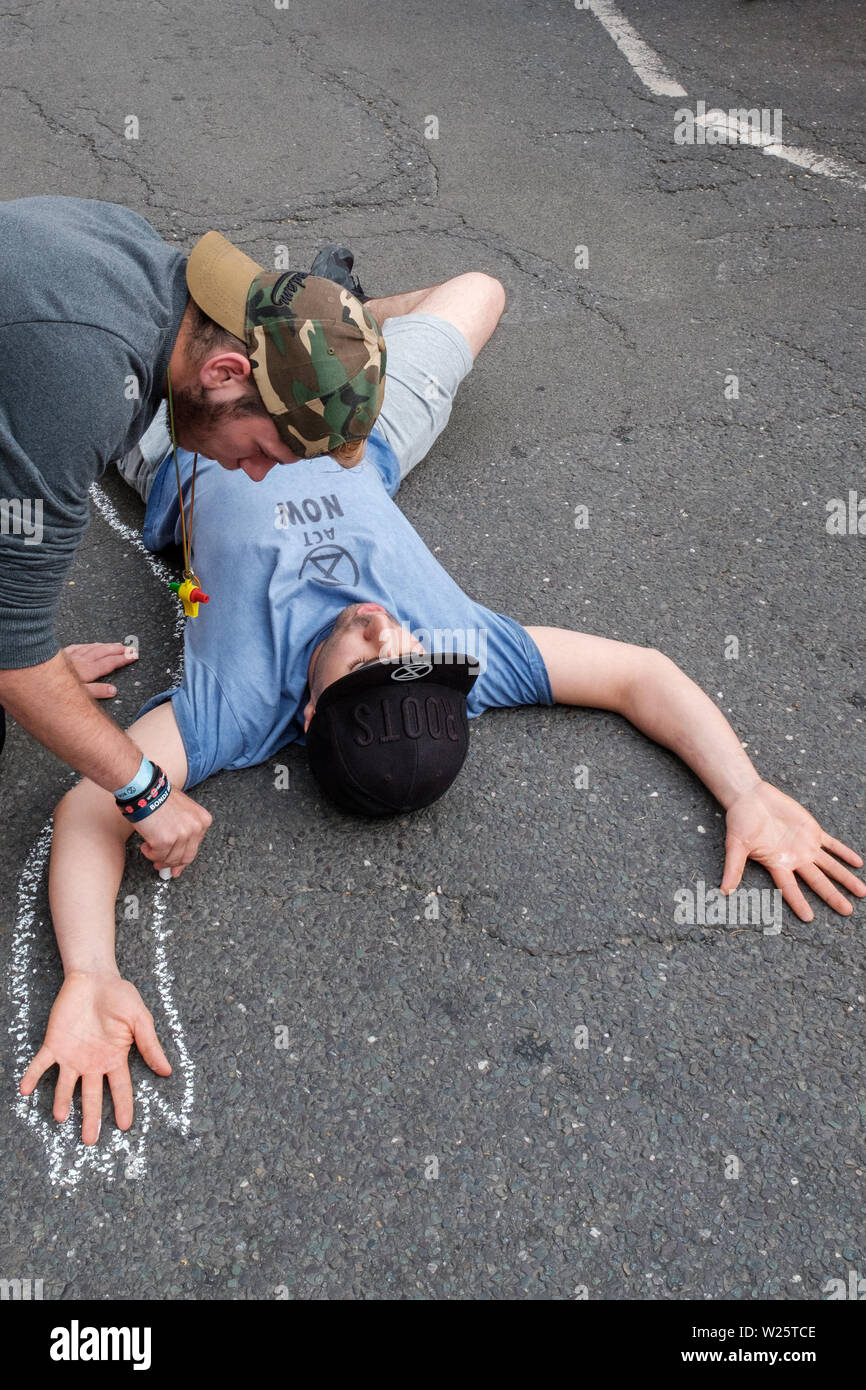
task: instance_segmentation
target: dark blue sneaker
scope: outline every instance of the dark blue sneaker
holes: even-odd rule
[[[331,280],[347,289],[362,302],[367,302],[371,297],[364,293],[356,276],[351,273],[354,265],[354,254],[349,248],[335,244],[327,244],[316,256],[309,271],[312,275]]]

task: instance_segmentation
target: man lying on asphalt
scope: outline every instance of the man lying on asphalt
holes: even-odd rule
[[[423,313],[383,324],[389,359],[389,393],[361,465],[347,472],[334,462],[304,461],[272,472],[253,488],[243,476],[224,478],[217,463],[199,461],[196,508],[196,565],[211,601],[186,627],[183,684],[150,700],[129,732],[142,751],[170,781],[190,789],[220,769],[242,769],[269,759],[288,742],[306,740],[311,768],[322,790],[342,808],[372,815],[415,810],[443,795],[459,771],[468,744],[468,720],[493,707],[561,703],[613,710],[687,762],[727,811],[727,837],[722,892],[735,890],[748,857],[765,865],[790,906],[805,921],[813,917],[795,874],[840,914],[853,910],[835,883],[861,898],[866,888],[840,861],[860,867],[861,857],[825,832],[803,807],[760,777],[718,707],[661,652],[578,632],[522,625],[475,602],[448,576],[392,500],[403,478],[428,449],[446,421],[457,386],[472,364],[472,350],[455,324]],[[100,1128],[104,1076],[109,1078],[117,1125],[127,1130],[134,1116],[128,1052],[133,1040],[147,1063],[162,1076],[171,1071],[140,993],[118,972],[114,948],[116,896],[123,876],[125,844],[131,830],[110,793],[85,779],[57,806],[50,876],[51,909],[66,978],[49,1018],[45,1041],[20,1084],[28,1096],[48,1067],[59,1064],[53,1116],[67,1120],[77,1079],[82,1078],[83,1142],[95,1144]],[[170,455],[141,489],[149,493],[143,538],[153,550],[178,540],[180,515]],[[179,459],[188,485],[192,459],[184,452]]]
[[[264,269],[212,230],[197,242],[188,258],[131,209],[99,201],[62,197],[37,197],[0,202],[0,591],[0,747],[5,729],[4,709],[54,754],[107,791],[139,785],[142,758],[134,743],[88,696],[75,666],[58,650],[54,614],[67,571],[89,523],[89,489],[111,460],[126,456],[142,438],[171,387],[179,440],[187,447],[256,477],[277,464],[326,455],[348,466],[357,461],[384,397],[385,357],[378,322],[415,307],[424,290],[363,304],[346,273],[334,284],[332,254],[300,283],[298,274]],[[137,824],[147,857],[175,867],[190,863],[210,822],[209,814],[176,787],[153,815]],[[462,298],[468,326],[501,300],[501,286],[484,275],[467,275],[450,282]]]

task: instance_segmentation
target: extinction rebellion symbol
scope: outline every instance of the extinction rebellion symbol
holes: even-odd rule
[[[316,547],[306,555],[299,573],[299,579],[306,577],[319,584],[332,587],[340,586],[353,587],[358,584],[359,578],[358,566],[350,552],[340,546],[327,544]]]

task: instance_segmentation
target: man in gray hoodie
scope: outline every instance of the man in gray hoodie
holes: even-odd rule
[[[351,291],[321,277],[267,271],[211,230],[186,257],[132,210],[113,204],[61,196],[0,202],[0,693],[1,707],[53,753],[121,801],[156,786],[159,775],[125,733],[91,701],[75,662],[59,650],[54,630],[55,608],[70,564],[89,523],[89,488],[110,462],[134,451],[171,386],[178,442],[258,481],[274,466],[329,453],[346,467],[358,461],[383,399],[386,355],[378,321],[412,312],[424,290],[363,303]],[[136,825],[145,855],[158,866],[180,867],[192,861],[212,817],[171,784]],[[503,309],[502,287],[488,276],[457,276],[461,308],[485,342]],[[314,306],[299,318],[291,308],[299,295]]]

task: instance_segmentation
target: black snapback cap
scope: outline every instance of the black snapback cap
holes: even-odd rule
[[[466,698],[481,670],[478,660],[459,653],[419,654],[392,659],[381,659],[366,664],[329,685],[321,695],[305,737],[311,771],[324,794],[345,811],[370,816],[401,814],[430,805],[452,785],[468,753],[469,734]]]

